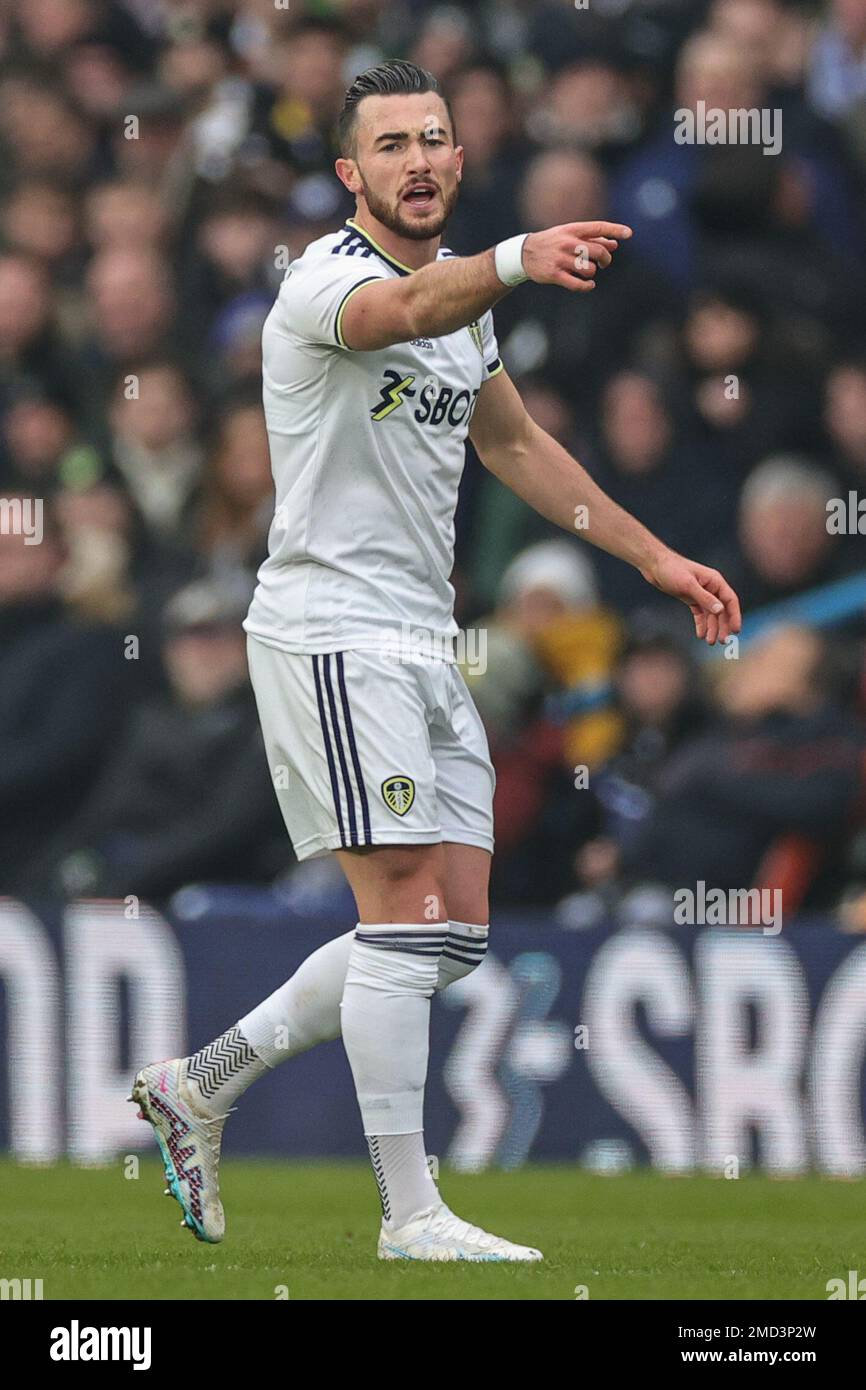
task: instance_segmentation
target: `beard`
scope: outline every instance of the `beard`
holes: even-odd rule
[[[443,212],[439,218],[429,221],[423,225],[405,220],[400,202],[394,209],[377,196],[361,174],[365,200],[372,215],[383,225],[396,234],[410,240],[427,241],[441,235],[454,208],[458,195],[458,185],[454,187],[449,196],[445,197]]]

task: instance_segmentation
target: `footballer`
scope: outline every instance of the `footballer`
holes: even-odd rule
[[[145,1066],[134,1079],[133,1098],[157,1134],[169,1185],[196,1237],[217,1243],[226,1229],[217,1178],[223,1123],[242,1092],[267,1071],[323,1041],[343,1037],[383,1210],[377,1255],[386,1260],[538,1261],[542,1252],[481,1229],[449,1210],[428,1167],[422,1130],[431,997],[478,967],[487,952],[494,779],[484,729],[454,659],[454,516],[468,436],[484,466],[544,517],[573,533],[578,508],[585,508],[582,538],[636,567],[649,584],[690,606],[697,636],[711,645],[740,630],[738,597],[718,572],[672,551],[599,489],[576,460],[531,420],[499,357],[492,309],[526,280],[587,294],[631,230],[605,221],[576,222],[509,239],[477,256],[455,257],[440,241],[459,192],[463,163],[451,112],[430,72],[393,60],[359,75],[344,98],[336,174],[356,199],[355,215],[291,263],[263,331],[263,398],[277,500],[268,548],[246,621],[250,672],[276,792],[298,861],[334,853],[355,895],[357,924],[316,951],[272,995],[195,1054]]]

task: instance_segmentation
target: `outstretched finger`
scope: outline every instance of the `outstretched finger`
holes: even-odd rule
[[[576,236],[583,238],[597,239],[601,237],[606,237],[618,240],[627,239],[632,236],[632,229],[625,224],[616,224],[604,221],[593,221],[595,222],[569,224],[569,228],[574,230]]]

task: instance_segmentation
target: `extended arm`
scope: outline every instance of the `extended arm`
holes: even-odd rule
[[[518,392],[504,371],[482,386],[469,433],[484,466],[539,513],[565,529],[576,532],[592,544],[635,566],[650,584],[687,604],[693,614],[697,635],[711,645],[740,630],[741,620],[738,597],[718,572],[675,553],[603,492],[575,459],[529,417]]]
[[[403,277],[366,284],[353,293],[342,314],[341,330],[344,343],[353,350],[371,351],[421,336],[442,337],[475,321],[510,291],[496,271],[494,247],[476,256],[438,261]],[[608,267],[619,240],[631,236],[629,227],[598,221],[568,224],[528,235],[523,247],[523,267],[528,278],[539,283],[556,284],[573,292],[592,290],[597,267]]]

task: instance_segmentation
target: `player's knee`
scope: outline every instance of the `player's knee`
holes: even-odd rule
[[[483,961],[487,952],[489,929],[486,925],[478,925],[452,920],[448,923],[448,932],[443,949],[439,958],[436,989],[440,990],[472,973]]]
[[[350,954],[344,988],[358,984],[378,993],[412,994],[429,998],[437,988],[440,958],[448,931],[435,925],[428,931],[419,928],[401,931],[400,927],[380,928],[371,931],[359,923]]]
[[[489,923],[490,915],[488,894],[485,887],[472,885],[455,885],[449,879],[447,895],[448,916],[451,921],[467,924]]]
[[[392,851],[381,865],[378,894],[390,917],[410,923],[447,923],[448,916],[443,877],[430,857],[419,855],[410,848],[405,851]]]

